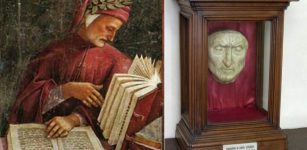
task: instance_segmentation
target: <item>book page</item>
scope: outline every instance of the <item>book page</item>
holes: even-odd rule
[[[149,78],[150,78],[153,73],[154,69],[154,64],[151,59],[152,58],[146,57],[140,60],[142,60],[142,67],[144,68],[146,76]]]
[[[142,57],[144,56],[141,56],[140,61],[139,65],[138,63],[138,67],[142,72],[143,73],[139,75],[149,78],[151,77],[148,75],[148,68],[146,67],[146,63],[144,58]]]
[[[124,93],[125,89],[130,87],[135,86],[146,83],[146,81],[130,81],[132,82],[127,82],[120,85],[117,91],[117,93],[116,97],[112,100],[113,102],[112,106],[110,110],[110,112],[106,112],[104,113],[108,113],[103,115],[108,116],[106,121],[105,122],[105,127],[103,128],[104,134],[103,134],[105,138],[109,138],[109,137],[111,130],[112,126],[113,128],[115,118],[117,114],[119,111],[120,105],[124,99],[125,98]]]
[[[8,146],[14,150],[58,150],[57,144],[56,141],[48,138],[47,139],[47,135],[45,131],[45,126],[40,124],[22,124],[18,125],[10,125],[10,129],[8,137],[10,142],[13,145]]]
[[[117,150],[119,145],[121,148],[122,141],[126,132],[138,98],[142,97],[147,94],[156,89],[158,84],[161,83],[159,71],[161,67],[158,64],[156,69],[155,63],[151,58],[145,57],[146,58],[136,56],[134,59],[126,76],[123,74],[114,75],[111,82],[103,105],[98,118],[98,122],[100,122],[100,127],[102,131],[103,136],[107,139],[109,144],[113,145],[117,144]],[[136,83],[142,81],[144,83]]]
[[[146,84],[139,85],[132,87],[127,88],[125,91],[124,98],[121,104],[120,103],[120,107],[115,119],[114,124],[111,131],[109,140],[108,141],[109,144],[113,144],[113,145],[117,143],[119,137],[123,130],[122,131],[123,124],[128,123],[129,123],[130,119],[127,123],[125,119],[129,110],[134,110],[135,106],[131,106],[131,100],[134,93],[140,90],[149,86],[151,86],[150,85],[146,83]]]
[[[145,77],[146,78],[150,79],[153,74],[154,74],[155,68],[155,63],[151,58],[147,57],[143,58],[143,56],[140,57],[136,56],[135,57],[131,66],[129,69],[128,74],[133,74]]]
[[[110,83],[108,91],[106,94],[105,100],[108,99],[113,99],[113,98],[116,94],[113,89],[115,89],[115,83],[117,79],[117,78],[122,77],[128,77],[131,75],[125,74],[114,74]],[[105,103],[109,103],[108,101],[104,101],[103,105],[97,120],[99,121],[97,122],[101,122],[103,116],[101,115],[105,113],[104,112],[102,112],[106,110],[105,106],[108,105]]]
[[[162,68],[163,64],[161,60],[158,60],[155,64],[155,69],[157,72],[160,78],[161,76],[162,78],[162,71],[163,69]]]
[[[132,74],[142,76],[148,78],[150,77],[146,76],[146,75],[144,68],[142,59],[143,59],[142,55],[140,59],[137,55],[136,55],[128,71],[128,74]]]
[[[107,118],[110,116],[106,115],[109,113],[112,105],[113,105],[113,101],[118,93],[118,89],[120,84],[131,81],[139,81],[146,80],[146,78],[134,75],[124,74],[115,74],[113,77],[106,95],[104,103],[102,106],[98,119],[98,122],[100,122],[100,127],[101,129],[105,128]]]
[[[59,144],[59,148],[65,150],[103,150],[103,148],[99,140],[96,136],[92,129],[89,127],[77,127],[70,131],[70,132],[67,137],[57,139]]]
[[[153,86],[149,86],[147,87],[137,91],[134,93],[133,94],[132,98],[126,113],[125,112],[124,120],[120,129],[120,135],[119,135],[117,143],[116,148],[115,150],[120,150],[127,131],[130,120],[134,111],[134,109],[136,105],[138,100],[150,93],[156,89],[157,88]]]

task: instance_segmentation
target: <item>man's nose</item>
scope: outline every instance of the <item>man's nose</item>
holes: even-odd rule
[[[108,41],[114,42],[113,41],[115,36],[115,32],[111,32],[113,33],[109,33],[107,37],[108,37]]]
[[[223,62],[226,67],[230,67],[232,64],[232,53],[231,55],[232,52],[230,48],[228,48],[227,50],[226,48],[225,54],[225,58],[224,56]]]

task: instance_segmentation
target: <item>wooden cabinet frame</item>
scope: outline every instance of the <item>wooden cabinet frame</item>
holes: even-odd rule
[[[291,0],[232,0],[231,2],[227,0],[178,0],[181,9],[180,14],[180,36],[181,70],[181,121],[178,123],[176,131],[176,138],[182,148],[187,149],[222,150],[222,145],[239,143],[258,142],[258,150],[282,150],[287,149],[286,137],[279,128],[281,83],[283,34],[284,11],[289,4]],[[271,46],[269,70],[269,96],[268,121],[255,121],[232,123],[227,123],[215,125],[207,125],[207,88],[208,66],[208,38],[208,21],[271,21]],[[258,62],[263,62],[263,52],[258,48],[263,46],[263,23],[257,23],[257,58]],[[257,85],[257,97],[262,97],[262,76],[260,75],[256,81],[261,83]],[[257,74],[262,74],[263,64],[257,63]],[[257,100],[257,105],[262,105],[261,101]]]

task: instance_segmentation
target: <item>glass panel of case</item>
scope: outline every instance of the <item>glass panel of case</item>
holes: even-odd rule
[[[188,91],[189,79],[186,73],[184,72],[188,72],[189,69],[187,65],[185,65],[189,62],[188,57],[184,57],[189,55],[190,47],[189,43],[190,35],[190,19],[185,16],[181,14],[180,17],[180,26],[181,30],[180,35],[181,41],[185,41],[180,43],[181,53],[180,61],[181,63],[181,98],[181,112],[182,116],[187,119],[188,118],[189,110]]]
[[[210,125],[225,123],[252,121],[268,121],[268,112],[269,74],[270,53],[271,45],[271,21],[208,21],[208,67],[207,90],[208,88],[207,105],[208,109],[207,116],[207,124]]]

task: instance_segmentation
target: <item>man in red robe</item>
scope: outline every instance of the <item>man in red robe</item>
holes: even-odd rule
[[[77,32],[70,35],[64,39],[50,44],[47,48],[42,51],[30,62],[21,87],[11,111],[8,122],[13,124],[20,123],[28,123],[32,122],[41,123],[45,123],[47,127],[48,137],[62,137],[67,136],[70,130],[74,127],[82,125],[91,125],[98,137],[102,140],[101,132],[97,124],[97,119],[105,94],[114,73],[126,73],[131,65],[131,59],[107,43],[112,42],[118,29],[128,20],[130,8],[127,6],[112,10],[99,10],[86,15],[85,12],[92,1],[86,0],[82,0],[78,5],[73,22],[72,30],[77,29]],[[160,98],[152,104],[156,108],[149,108],[153,110],[148,117],[148,122],[161,115],[161,110],[162,98]]]

